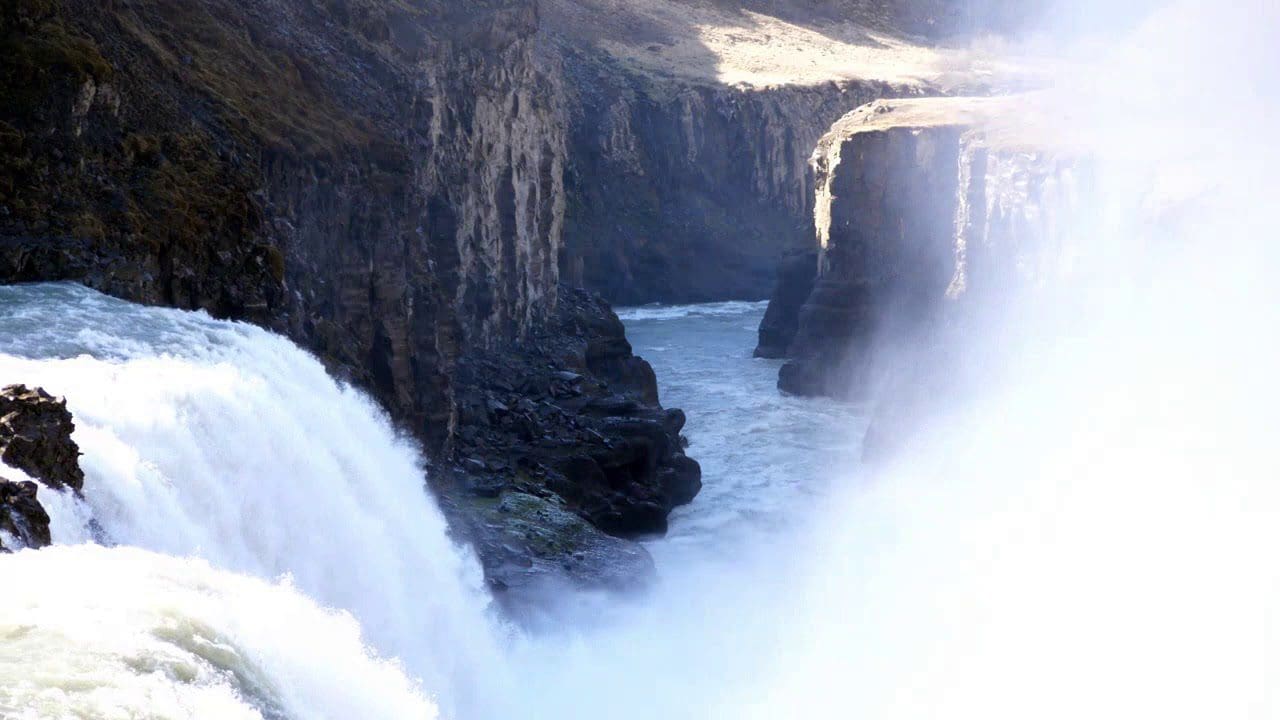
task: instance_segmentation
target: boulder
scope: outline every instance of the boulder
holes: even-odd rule
[[[50,518],[37,499],[38,485],[32,481],[14,482],[0,477],[0,534],[0,552],[7,552],[24,548],[40,548],[51,545]],[[18,547],[7,547],[5,543],[6,536]]]
[[[55,489],[69,488],[79,493],[83,488],[84,474],[79,465],[79,448],[71,436],[75,427],[64,399],[56,399],[40,388],[33,389],[23,385],[11,385],[0,390],[0,460]]]
[[[506,609],[519,617],[540,606],[543,591],[564,587],[586,590],[624,591],[642,587],[653,578],[655,571],[652,558],[642,546],[635,542],[611,536],[592,525],[554,496],[545,497],[509,490],[496,499],[473,498],[466,501],[466,531],[480,558],[489,586]]]

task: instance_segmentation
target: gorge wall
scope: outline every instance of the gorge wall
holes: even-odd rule
[[[519,2],[424,6],[415,11],[344,0],[319,7],[294,3],[146,2],[123,4],[21,1],[5,10],[3,91],[6,158],[0,227],[4,250],[0,273],[7,280],[75,279],[122,297],[247,319],[292,335],[351,373],[419,432],[435,437],[447,430],[449,414],[438,359],[517,336],[554,308],[558,233],[562,207],[563,135],[551,77],[533,66],[528,45],[537,23],[533,5]]]
[[[1064,148],[1051,146],[1034,136],[1036,102],[1028,96],[991,98],[937,98],[876,101],[849,114],[833,126],[814,152],[816,268],[809,274],[793,274],[783,289],[792,301],[775,300],[760,334],[763,351],[785,345],[787,361],[779,372],[779,388],[795,394],[867,399],[878,393],[881,410],[867,443],[876,447],[909,427],[910,408],[941,391],[953,393],[961,372],[954,339],[966,333],[981,299],[993,293],[1007,293],[1017,285],[1041,283],[1064,266],[1064,226],[1058,218],[1080,204],[1090,190],[1088,162]],[[779,336],[780,327],[794,330],[790,337]]]
[[[560,266],[563,278],[621,304],[672,303],[765,298],[775,285],[778,259],[811,243],[813,194],[807,161],[816,143],[838,118],[873,99],[980,90],[1007,81],[996,72],[978,71],[986,59],[957,48],[930,47],[923,37],[902,34],[930,26],[941,36],[994,26],[991,21],[958,22],[959,3],[818,3],[801,0],[723,2],[659,0],[546,0],[542,6],[547,45],[565,69],[568,115],[565,237]]]
[[[764,298],[774,284],[777,261],[784,252],[803,245],[812,232],[807,156],[827,127],[848,110],[876,98],[908,91],[881,83],[853,81],[822,85],[751,89],[692,84],[665,88],[637,73],[621,71],[599,58],[573,53],[566,64],[580,79],[574,83],[570,140],[571,170],[566,184],[569,201],[562,272],[570,282],[598,291],[613,302],[633,305],[654,302],[680,303]]]

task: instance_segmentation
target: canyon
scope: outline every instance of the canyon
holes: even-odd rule
[[[1273,435],[1280,347],[1274,227],[1277,10],[1264,3],[1053,3],[961,0],[13,0],[0,8],[0,568],[0,717],[577,718],[976,717],[1274,717],[1277,694],[1269,668],[1280,585],[1271,557],[1280,509]]]
[[[876,98],[987,92],[1022,85],[1024,76],[969,47],[936,43],[936,38],[1016,23],[1018,14],[1001,5],[852,2],[822,9],[805,4],[582,0],[388,3],[370,0],[228,2],[19,0],[0,13],[0,94],[13,100],[0,109],[0,281],[74,281],[130,301],[206,312],[280,332],[316,354],[336,376],[367,390],[427,451],[430,481],[455,531],[476,545],[495,589],[522,584],[523,567],[563,567],[585,547],[620,564],[569,573],[574,583],[617,585],[647,574],[647,554],[631,540],[665,532],[668,513],[698,493],[701,469],[684,451],[682,412],[661,408],[655,373],[631,348],[607,301],[631,304],[765,298],[783,257],[813,258],[815,180],[808,155],[836,119]],[[803,347],[812,311],[770,310],[785,326],[771,353]],[[529,539],[542,524],[563,530]]]

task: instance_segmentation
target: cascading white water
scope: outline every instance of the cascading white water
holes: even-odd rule
[[[485,682],[496,683],[494,651],[478,563],[447,540],[444,520],[425,489],[421,462],[409,443],[398,440],[381,412],[364,395],[331,379],[319,362],[284,339],[248,325],[213,320],[204,314],[136,306],[72,285],[0,287],[0,378],[39,386],[69,399],[87,478],[84,497],[109,541],[174,555],[202,557],[220,568],[269,579],[284,575],[318,602],[353,612],[380,653],[401,657],[449,712],[472,712],[481,699],[478,668],[489,668]],[[55,543],[85,540],[87,530],[62,523],[53,528]]]
[[[159,555],[132,548],[82,545],[23,552],[3,559],[5,586],[0,595],[0,716],[10,720],[62,718],[185,720],[189,718],[227,720],[398,718],[422,720],[438,717],[434,705],[397,665],[371,657],[354,618],[321,608],[291,587],[213,569],[205,561]]]

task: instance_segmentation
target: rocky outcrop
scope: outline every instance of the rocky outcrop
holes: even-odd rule
[[[954,212],[961,126],[942,126],[923,133],[914,127],[878,126],[880,116],[892,112],[892,100],[863,107],[841,120],[819,144],[814,154],[816,239],[821,255],[814,289],[797,313],[795,334],[779,377],[779,389],[796,394],[847,397],[867,389],[873,345],[894,334],[905,333],[925,316],[933,302],[944,294],[951,275]]]
[[[491,585],[506,603],[518,606],[540,581],[558,580],[579,587],[628,588],[652,573],[652,562],[641,546],[618,539],[662,534],[671,509],[692,500],[702,485],[699,465],[683,453],[683,412],[661,408],[653,368],[633,355],[620,320],[598,296],[561,286],[556,315],[517,344],[471,355],[459,365],[454,379],[459,415],[453,455],[461,460],[450,472],[437,474],[437,483],[447,515],[478,545]]]
[[[821,256],[816,286],[795,317],[798,327],[779,377],[780,388],[791,393],[863,398],[879,388],[883,407],[869,434],[868,448],[881,448],[911,425],[912,410],[956,380],[960,369],[947,364],[970,316],[966,309],[985,293],[1040,279],[1059,250],[1053,218],[1079,201],[1086,166],[1069,152],[1045,149],[1036,138],[1018,136],[1010,120],[1016,112],[1021,127],[1035,127],[1027,118],[1037,106],[1025,98],[938,98],[876,102],[853,112],[835,125],[814,153],[816,240]]]
[[[465,470],[473,467],[471,493],[482,497],[512,490],[538,495],[550,492],[605,532],[624,537],[660,534],[666,530],[666,517],[674,507],[689,502],[701,488],[698,464],[684,455],[680,433],[685,421],[682,411],[661,409],[653,370],[632,354],[620,321],[597,297],[565,288],[556,323],[541,329],[517,347],[469,357],[459,368],[456,378],[461,427],[455,442]]]
[[[79,465],[79,449],[72,437],[74,423],[64,400],[54,398],[40,388],[12,385],[0,390],[0,460],[7,466],[23,472],[52,491],[81,492],[85,475]],[[37,498],[39,485],[29,480],[16,482],[0,477],[0,552],[26,548],[41,548],[51,544],[50,518]]]
[[[53,489],[59,490],[67,488],[79,493],[83,488],[84,474],[79,465],[79,448],[71,436],[75,426],[64,399],[56,399],[40,388],[33,389],[22,385],[11,385],[0,389],[0,461],[13,468],[19,469]]]
[[[779,265],[775,287],[759,329],[759,342],[753,354],[757,357],[773,359],[785,358],[798,330],[800,310],[812,293],[818,270],[819,254],[815,248],[792,252],[785,256]]]

